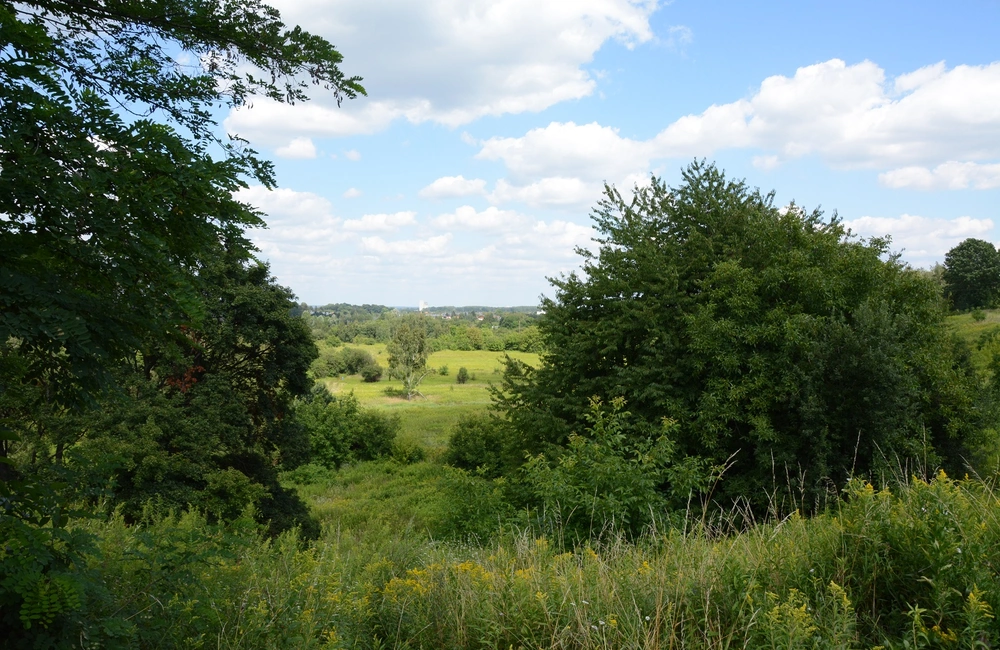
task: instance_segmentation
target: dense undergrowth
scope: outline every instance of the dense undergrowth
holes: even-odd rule
[[[328,512],[321,538],[305,546],[292,531],[268,542],[250,516],[226,527],[212,526],[196,513],[154,518],[130,527],[119,518],[82,525],[97,541],[87,569],[101,574],[102,589],[91,591],[78,615],[80,645],[100,647],[189,648],[661,648],[989,648],[1000,644],[1000,627],[994,617],[1000,595],[1000,502],[992,489],[978,480],[954,481],[943,475],[880,491],[858,480],[847,486],[845,500],[829,512],[808,519],[796,515],[745,527],[744,512],[709,519],[691,511],[682,527],[649,531],[633,543],[608,533],[599,542],[570,549],[527,528],[512,528],[483,543],[440,541],[420,527],[438,516],[425,511],[414,527],[378,517],[350,522]]]

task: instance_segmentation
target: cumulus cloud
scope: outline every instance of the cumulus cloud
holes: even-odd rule
[[[310,138],[306,137],[300,137],[292,139],[287,145],[275,149],[275,154],[279,157],[291,159],[311,159],[316,158],[317,154],[316,147]]]
[[[362,247],[367,251],[377,255],[410,256],[418,256],[423,257],[432,256],[436,257],[444,254],[452,238],[452,234],[448,233],[443,235],[435,236],[424,239],[418,239],[387,241],[378,236],[362,238]]]
[[[359,198],[363,195],[362,191],[356,188],[352,187],[347,190],[343,193],[343,197],[349,199]]]
[[[951,220],[904,214],[893,218],[865,216],[852,220],[844,220],[844,225],[856,233],[865,237],[890,235],[892,240],[891,246],[893,250],[902,250],[904,259],[916,266],[928,266],[943,259],[946,252],[962,241],[970,237],[983,238],[989,235],[995,226],[991,219],[978,219],[967,216],[962,216]]]
[[[345,157],[352,161],[357,161],[361,159],[361,154],[356,150],[352,149],[345,152]]]
[[[465,179],[462,175],[441,177],[419,191],[418,196],[431,199],[456,198],[460,197],[485,194],[486,181],[482,179]]]
[[[503,231],[521,228],[529,222],[528,218],[522,214],[512,211],[501,210],[495,207],[490,207],[482,211],[477,211],[474,207],[466,205],[460,207],[451,213],[441,215],[432,220],[432,224],[437,227],[447,229],[464,229],[480,231]]]
[[[886,187],[930,190],[949,189],[953,190],[973,188],[982,190],[1000,187],[1000,164],[980,164],[972,162],[947,161],[931,169],[919,166],[912,166],[895,169],[879,175],[879,182]]]
[[[595,123],[554,122],[518,137],[490,138],[482,143],[476,158],[503,161],[509,174],[490,195],[495,202],[523,201],[533,205],[578,205],[591,203],[602,180],[621,185],[624,178],[641,178],[655,160],[707,156],[721,150],[741,148],[762,151],[751,159],[755,167],[768,171],[791,159],[814,154],[834,167],[888,169],[879,179],[888,187],[987,189],[1000,186],[1000,164],[989,162],[1000,159],[1000,64],[948,68],[941,62],[889,80],[881,68],[868,60],[852,65],[836,59],[798,69],[793,76],[769,76],[750,97],[708,107],[700,113],[680,117],[648,141],[623,137],[617,129]]]
[[[659,0],[586,0],[540,3],[534,0],[341,0],[273,0],[288,24],[300,24],[332,41],[345,56],[344,72],[363,75],[371,99],[352,100],[339,109],[331,98],[323,97],[299,107],[258,100],[252,110],[233,111],[226,120],[226,127],[257,142],[271,143],[295,136],[325,136],[374,133],[398,118],[417,123],[430,121],[454,127],[482,117],[542,110],[555,104],[593,94],[596,83],[584,67],[604,43],[614,39],[629,48],[654,38],[648,21]],[[671,35],[679,44],[682,32]]]
[[[342,220],[334,215],[332,204],[325,198],[310,192],[301,192],[285,188],[270,190],[262,186],[252,186],[240,190],[233,195],[238,199],[254,206],[264,213],[268,229],[250,229],[247,234],[286,284],[296,286],[303,275],[334,272],[344,264],[336,253],[338,247],[354,236],[344,232]]]
[[[415,212],[406,211],[389,214],[384,213],[363,215],[360,219],[348,220],[344,222],[344,229],[350,231],[369,231],[392,232],[402,227],[416,224],[415,216]]]

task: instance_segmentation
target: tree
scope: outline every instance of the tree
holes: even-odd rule
[[[946,292],[956,310],[992,307],[1000,295],[1000,253],[992,243],[980,239],[968,238],[946,253],[943,277]]]
[[[241,230],[262,224],[256,210],[233,199],[232,192],[251,178],[270,187],[274,181],[271,167],[239,140],[224,141],[216,134],[212,111],[219,106],[241,106],[257,95],[290,102],[303,100],[309,83],[326,87],[340,98],[363,93],[357,78],[345,78],[338,68],[342,56],[328,43],[297,28],[285,29],[276,11],[257,0],[195,2],[191,0],[31,0],[17,3],[1,0],[0,9],[0,193],[0,341],[16,340],[17,353],[29,360],[28,377],[48,385],[47,394],[63,402],[80,401],[108,384],[110,365],[131,355],[149,334],[177,333],[179,324],[196,322],[205,313],[198,296],[198,268],[222,238],[247,255],[251,249]],[[180,65],[185,56],[198,63]]]
[[[66,445],[63,462],[85,499],[98,495],[110,507],[120,506],[128,521],[137,519],[150,499],[171,510],[195,506],[217,520],[233,520],[254,504],[259,520],[275,534],[298,524],[307,535],[318,532],[305,504],[292,492],[278,485],[277,470],[290,469],[309,459],[309,436],[292,416],[292,399],[307,394],[312,385],[306,373],[317,352],[304,322],[291,316],[292,292],[276,284],[264,264],[222,259],[204,270],[206,317],[200,329],[187,329],[183,343],[153,343],[115,371],[116,379],[127,390],[108,393],[100,401],[100,408],[78,415],[66,413],[61,420],[51,419],[48,428],[73,433],[57,442]],[[40,436],[27,426],[21,437],[36,465],[22,464],[22,471],[41,473],[52,460],[52,434]]]
[[[341,56],[329,43],[298,28],[286,29],[275,10],[257,0],[0,0],[0,253],[0,503],[0,527],[8,553],[13,551],[31,572],[13,578],[0,561],[0,634],[12,647],[69,644],[80,636],[63,615],[79,603],[80,591],[54,593],[52,586],[82,575],[72,566],[80,544],[66,532],[66,501],[55,479],[66,477],[65,455],[81,438],[80,418],[95,416],[83,409],[115,396],[107,391],[120,379],[127,386],[136,377],[122,368],[148,357],[141,352],[175,347],[169,359],[192,354],[189,335],[208,332],[213,307],[203,299],[212,292],[209,268],[224,243],[228,255],[250,267],[252,247],[242,230],[262,223],[258,211],[232,197],[250,179],[273,187],[273,169],[240,139],[225,140],[216,133],[215,110],[244,105],[257,96],[294,103],[305,99],[309,84],[323,86],[342,100],[364,92],[358,80],[340,73]],[[234,380],[203,381],[185,396],[192,399],[209,384],[249,400],[242,431],[251,432],[252,464],[274,439],[280,419],[267,414],[277,393],[257,386],[283,384],[294,394],[299,355],[260,381],[241,385],[236,367]],[[290,511],[275,480],[268,486],[276,518]],[[176,379],[181,387],[198,372],[192,364]],[[274,473],[274,456],[250,472]],[[43,450],[52,463],[45,468],[29,450]],[[31,423],[36,440],[17,437]],[[248,369],[259,348],[241,358]],[[143,443],[156,444],[153,430]]]
[[[556,297],[543,300],[540,328],[545,350],[538,370],[509,361],[495,406],[514,432],[506,458],[523,460],[525,452],[559,454],[572,434],[586,431],[589,399],[624,399],[631,414],[623,429],[636,443],[657,439],[663,417],[678,421],[677,458],[702,457],[711,465],[730,465],[715,496],[724,499],[744,498],[763,508],[774,490],[808,508],[850,475],[888,472],[910,459],[960,470],[975,448],[983,423],[977,407],[978,381],[967,358],[946,331],[937,287],[888,253],[887,239],[859,240],[848,235],[836,218],[825,222],[818,211],[808,213],[794,205],[779,211],[772,197],[728,179],[713,166],[696,163],[684,171],[682,185],[672,190],[656,179],[627,201],[611,187],[594,213],[599,252],[581,251],[584,272],[553,279]]]
[[[427,341],[426,330],[420,317],[403,318],[399,323],[387,348],[389,355],[388,363],[391,373],[402,381],[407,400],[411,400],[416,395],[420,395],[417,387],[427,373],[426,363],[429,352]]]

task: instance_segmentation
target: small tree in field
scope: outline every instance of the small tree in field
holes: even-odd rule
[[[428,351],[426,331],[422,324],[417,319],[406,319],[399,324],[393,337],[387,348],[389,355],[389,365],[392,375],[401,380],[408,400],[412,399],[414,395],[422,395],[416,388],[428,372],[426,366]]]

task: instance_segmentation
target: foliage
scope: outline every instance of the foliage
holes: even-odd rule
[[[532,457],[524,467],[527,484],[534,494],[543,517],[554,523],[553,528],[569,542],[579,543],[609,534],[622,533],[634,537],[651,525],[658,513],[681,507],[693,497],[707,490],[718,477],[719,470],[709,467],[703,460],[692,455],[677,460],[673,438],[677,431],[676,421],[664,420],[661,435],[653,441],[629,434],[631,413],[622,410],[626,402],[621,397],[613,399],[608,412],[597,398],[592,399],[588,416],[589,426],[585,435],[572,435],[566,448],[552,464],[543,454]],[[670,485],[671,500],[660,490],[663,485]]]
[[[503,456],[506,447],[503,423],[496,418],[484,413],[476,413],[460,417],[453,429],[444,458],[448,464],[488,478],[496,478],[500,476],[504,467]]]
[[[361,374],[362,368],[378,365],[374,357],[367,351],[357,347],[345,347],[334,350],[324,350],[314,362],[310,368],[314,377],[329,377],[347,374]]]
[[[991,242],[970,238],[960,243],[946,253],[945,258],[943,277],[946,295],[950,298],[955,309],[960,310],[993,307],[1000,296],[1000,253]]]
[[[365,382],[370,383],[378,382],[382,378],[383,372],[383,368],[377,362],[373,362],[362,366],[359,373]]]
[[[405,467],[385,462],[364,464],[330,476],[328,484],[304,487],[328,522],[325,535],[312,546],[303,547],[292,532],[267,542],[248,516],[225,526],[212,524],[196,512],[146,518],[142,526],[128,526],[120,519],[81,522],[100,551],[86,560],[103,574],[106,588],[86,596],[78,637],[97,647],[190,648],[209,642],[231,648],[539,647],[606,648],[982,648],[1000,644],[996,609],[1000,604],[1000,512],[995,492],[978,481],[955,482],[943,476],[880,490],[860,481],[851,483],[841,506],[813,519],[796,516],[737,529],[740,512],[714,519],[694,511],[679,528],[645,536],[633,544],[617,537],[567,550],[529,530],[509,530],[482,542],[443,543],[437,534],[428,535],[424,522],[454,511],[477,522],[482,511],[492,512],[489,482],[429,462]]]
[[[57,0],[0,2],[0,214],[0,340],[16,337],[31,364],[30,376],[45,383],[59,400],[83,400],[110,380],[109,367],[139,350],[146,335],[159,337],[205,315],[198,296],[199,266],[224,238],[245,255],[250,248],[241,229],[261,224],[259,213],[232,197],[247,177],[272,186],[272,169],[239,141],[221,142],[214,131],[213,108],[218,105],[241,106],[257,95],[290,102],[303,100],[309,83],[322,85],[341,98],[363,93],[357,78],[346,78],[338,68],[342,56],[325,40],[283,25],[275,11],[257,0],[226,2],[90,0],[68,3]],[[204,65],[177,65],[181,52]]]
[[[407,400],[411,400],[414,396],[420,394],[417,387],[426,375],[427,358],[429,353],[426,334],[421,322],[422,318],[403,319],[398,325],[391,341],[387,347],[389,367],[394,376],[403,382],[403,389]]]
[[[346,463],[376,459],[390,455],[400,427],[399,416],[391,416],[376,410],[360,408],[356,397],[352,394],[340,397],[333,396],[325,388],[317,387],[309,396],[298,401],[295,407],[295,416],[308,432],[312,460],[329,468],[337,468]]]
[[[725,502],[748,498],[759,510],[784,497],[786,508],[817,508],[851,474],[887,473],[916,459],[932,467],[940,462],[959,470],[984,447],[985,404],[965,347],[947,334],[940,297],[934,284],[889,255],[886,241],[852,239],[836,218],[828,222],[795,206],[779,211],[772,198],[726,178],[715,167],[696,162],[684,172],[682,186],[672,190],[656,179],[627,202],[611,187],[594,213],[600,251],[581,251],[584,272],[553,280],[557,295],[544,301],[540,325],[547,350],[537,371],[509,362],[495,408],[510,422],[521,449],[534,455],[567,444],[571,433],[585,428],[589,397],[625,398],[636,421],[629,434],[635,443],[657,439],[664,416],[680,423],[676,441],[679,457],[703,456],[713,464],[730,466],[715,496]]]
[[[460,367],[458,372],[456,376],[456,382],[459,384],[463,384],[467,383],[469,379],[469,375],[468,370],[464,367]]]
[[[201,330],[189,330],[185,348],[151,348],[118,373],[125,392],[111,394],[102,401],[101,409],[70,422],[83,438],[66,452],[69,466],[93,495],[102,497],[107,505],[121,504],[127,520],[136,520],[150,498],[166,508],[198,507],[214,519],[233,520],[252,504],[274,534],[297,524],[315,532],[303,503],[277,483],[277,467],[290,469],[308,459],[309,445],[305,431],[290,416],[293,397],[307,392],[311,384],[305,372],[317,351],[300,319],[289,316],[292,294],[271,278],[265,264],[222,263],[202,271],[207,277],[205,303],[212,306]]]
[[[69,645],[76,635],[79,625],[78,611],[89,593],[96,588],[96,580],[85,569],[84,554],[93,548],[94,537],[82,531],[66,529],[71,513],[64,507],[65,500],[54,490],[66,488],[61,484],[43,483],[20,477],[9,477],[0,484],[0,635],[5,641],[5,647],[18,648]]]
[[[0,313],[0,420],[0,459],[4,509],[0,514],[3,553],[16,552],[16,560],[6,559],[5,574],[3,619],[7,625],[15,593],[26,615],[19,630],[2,630],[7,645],[39,647],[59,643],[57,629],[78,604],[79,585],[88,582],[73,559],[84,546],[68,529],[65,516],[42,520],[16,504],[35,497],[60,503],[77,491],[58,486],[83,438],[117,442],[116,434],[89,427],[107,415],[83,410],[102,401],[135,401],[133,412],[149,407],[134,395],[106,394],[116,378],[132,386],[155,380],[163,392],[180,391],[200,376],[202,363],[180,363],[199,354],[195,332],[217,335],[215,352],[229,343],[236,365],[207,370],[247,384],[222,386],[246,402],[248,421],[240,449],[213,451],[215,461],[232,465],[226,477],[248,488],[273,469],[274,435],[280,428],[280,391],[297,391],[294,375],[253,377],[240,371],[286,372],[280,366],[299,364],[301,356],[255,368],[255,353],[205,320],[217,306],[203,301],[217,277],[211,270],[224,242],[226,256],[246,264],[252,248],[242,229],[261,224],[260,214],[232,196],[249,178],[272,187],[273,170],[239,139],[220,140],[213,117],[220,106],[242,106],[258,96],[289,102],[304,100],[308,84],[322,85],[339,99],[365,92],[356,78],[346,78],[338,68],[342,56],[327,42],[298,28],[286,29],[276,11],[256,0],[217,1],[165,0],[29,0],[17,3],[1,0],[0,9]],[[266,517],[275,523],[294,514],[295,499],[273,481],[264,485],[277,508]],[[113,450],[111,462],[133,458],[143,446],[155,448],[160,439]],[[170,449],[172,458],[184,458],[191,448]],[[74,629],[63,642],[86,643]],[[208,489],[208,477],[186,477]],[[76,488],[74,474],[65,477]]]

